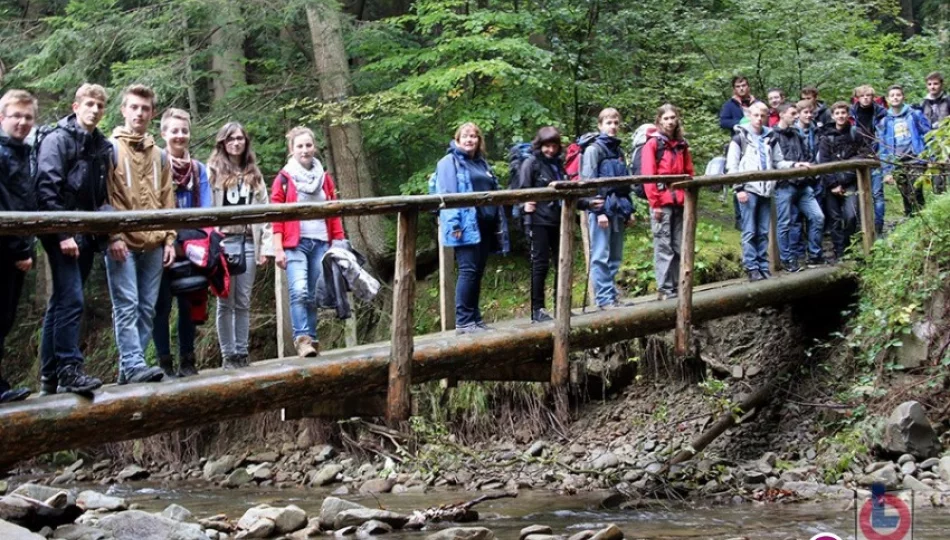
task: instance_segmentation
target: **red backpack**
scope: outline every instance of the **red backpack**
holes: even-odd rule
[[[581,171],[581,160],[584,150],[596,139],[599,134],[598,132],[591,132],[583,135],[574,142],[570,144],[567,148],[565,160],[565,170],[569,180],[574,181],[578,179]]]

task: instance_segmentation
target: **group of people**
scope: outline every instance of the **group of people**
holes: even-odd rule
[[[893,85],[888,88],[883,103],[870,85],[855,87],[851,102],[837,101],[829,107],[820,101],[816,87],[803,88],[798,103],[786,102],[782,89],[772,88],[767,93],[768,104],[758,101],[751,94],[748,79],[740,76],[732,79],[733,95],[721,108],[720,125],[731,137],[725,161],[725,172],[729,173],[798,167],[858,158],[880,159],[880,167],[873,170],[871,179],[875,229],[879,235],[883,232],[885,207],[884,184],[898,184],[905,216],[912,216],[924,206],[924,192],[920,177],[926,167],[926,134],[950,115],[950,98],[943,90],[944,79],[938,71],[926,76],[927,96],[916,108],[906,104],[903,86]],[[750,182],[734,186],[737,225],[742,231],[743,266],[752,281],[770,278],[767,248],[772,199],[776,207],[778,243],[782,269],[796,273],[804,266],[828,263],[822,249],[823,234],[827,231],[831,237],[835,259],[842,257],[857,229],[859,214],[857,176],[853,171],[774,182]],[[938,175],[933,180],[934,193],[939,194],[945,191],[945,177]]]
[[[70,114],[53,126],[34,129],[38,111],[37,99],[24,90],[9,90],[0,99],[0,209],[7,211],[102,211],[244,206],[273,203],[318,202],[336,199],[334,180],[317,159],[314,132],[301,126],[287,132],[288,160],[268,190],[247,132],[241,124],[229,121],[218,132],[207,165],[189,154],[191,134],[190,115],[184,110],[169,107],[159,121],[163,149],[148,131],[157,109],[155,93],[148,86],[133,84],[122,91],[120,110],[124,122],[107,137],[99,128],[108,99],[104,87],[86,83],[77,90]],[[194,305],[195,295],[176,294],[171,268],[182,261],[195,262],[195,250],[186,250],[177,230],[114,233],[106,235],[64,233],[38,235],[51,269],[52,289],[42,327],[40,388],[43,395],[70,392],[88,395],[103,383],[85,372],[80,343],[80,325],[84,304],[83,287],[97,256],[104,256],[119,361],[118,384],[156,382],[164,378],[195,375],[195,324],[206,319],[206,310]],[[321,257],[334,243],[345,239],[341,218],[330,218],[220,227],[215,236],[236,248],[240,269],[231,271],[217,300],[216,325],[224,369],[248,366],[249,309],[256,268],[271,259],[287,272],[294,343],[299,356],[319,355],[317,289],[323,270]],[[0,362],[4,351],[4,341],[12,327],[25,276],[36,258],[33,236],[3,236],[0,245]],[[178,297],[178,367],[171,356],[169,317],[174,297]],[[25,399],[31,391],[12,387],[0,374],[0,403]],[[148,367],[144,353],[154,338],[159,366]],[[195,237],[194,232],[181,231],[181,236]],[[203,292],[196,298],[207,303]]]
[[[748,79],[739,75],[732,80],[733,95],[721,108],[720,125],[730,136],[720,172],[731,173],[800,167],[864,157],[880,159],[881,166],[872,173],[875,228],[881,233],[884,225],[884,183],[898,184],[907,217],[924,206],[923,189],[918,180],[924,169],[925,135],[950,115],[950,98],[943,90],[943,76],[935,71],[926,77],[928,96],[918,108],[907,105],[901,85],[888,87],[885,107],[868,84],[855,88],[851,102],[838,101],[828,107],[819,99],[817,87],[802,88],[800,101],[787,103],[783,89],[769,89],[767,105],[752,96]],[[777,233],[782,268],[789,273],[834,261],[824,255],[822,240],[827,231],[831,237],[835,259],[842,257],[858,227],[857,174],[852,171],[776,181],[750,182],[733,185],[736,220],[741,236],[743,266],[752,282],[771,277],[767,246],[773,200],[777,211]],[[618,134],[623,118],[615,108],[602,109],[598,117],[598,133],[582,136],[575,144],[581,151],[579,178],[586,180],[630,175],[694,175],[694,168],[679,109],[669,103],[658,108],[653,125],[645,125],[646,143],[635,146],[629,160]],[[454,248],[458,272],[456,287],[456,333],[475,334],[491,330],[482,319],[479,304],[481,281],[489,253],[508,251],[508,229],[503,208],[483,206],[440,210],[440,243]],[[579,200],[577,208],[589,212],[590,278],[597,307],[604,310],[622,306],[615,280],[621,264],[626,226],[633,222],[635,205],[630,185],[602,187],[595,196]],[[659,181],[643,185],[654,246],[654,265],[658,298],[665,299],[677,297],[682,239],[684,192]],[[531,318],[534,323],[553,319],[545,308],[546,278],[558,254],[561,201],[519,204],[514,213],[522,220],[529,247],[531,267]],[[474,122],[460,125],[434,175],[436,193],[463,193],[499,189],[499,183],[487,161],[482,133]],[[518,171],[518,188],[543,188],[556,181],[569,180],[572,156],[556,126],[541,127]],[[943,193],[946,183],[943,177],[934,178],[934,192]]]

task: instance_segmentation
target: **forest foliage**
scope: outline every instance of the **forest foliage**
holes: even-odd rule
[[[4,67],[3,89],[24,87],[41,95],[44,122],[67,113],[73,90],[87,80],[105,85],[115,96],[124,85],[139,81],[156,87],[163,107],[176,106],[191,110],[196,119],[195,156],[206,157],[214,131],[226,121],[235,119],[248,125],[266,172],[275,172],[284,162],[283,132],[291,126],[360,122],[377,194],[420,192],[458,123],[474,120],[485,129],[490,158],[501,164],[509,144],[530,138],[540,125],[555,124],[572,137],[594,128],[597,111],[608,105],[622,110],[628,130],[651,119],[657,106],[669,101],[683,108],[688,136],[700,165],[726,140],[718,126],[717,111],[730,92],[729,79],[739,72],[749,77],[756,95],[763,97],[767,88],[780,87],[793,97],[803,85],[817,84],[826,102],[849,98],[854,85],[869,83],[881,90],[891,83],[905,83],[912,102],[924,96],[923,76],[933,69],[948,68],[950,22],[942,0],[583,0],[354,0],[330,6],[341,13],[353,90],[351,95],[322,100],[306,13],[316,0],[249,0],[237,3],[220,0],[0,0],[0,61]],[[116,125],[119,105],[113,100],[104,125]]]

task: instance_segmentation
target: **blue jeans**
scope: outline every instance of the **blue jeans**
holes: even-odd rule
[[[769,271],[768,251],[768,237],[771,217],[770,198],[747,192],[748,200],[744,203],[740,203],[741,223],[741,238],[743,265],[747,271],[757,270],[767,272]]]
[[[624,241],[625,225],[623,221],[611,218],[608,228],[599,227],[597,221],[597,215],[591,212],[588,217],[590,232],[590,253],[591,274],[595,295],[595,299],[598,306],[605,306],[618,301],[618,295],[615,283],[615,279],[621,265]]]
[[[171,279],[169,272],[163,272],[158,296],[155,309],[155,316],[153,334],[156,352],[160,356],[167,356],[171,354],[169,323],[173,298],[170,287]],[[184,357],[194,353],[194,345],[196,330],[196,324],[192,321],[190,312],[191,306],[188,295],[177,295],[178,311],[177,337],[179,357]]]
[[[329,242],[308,238],[301,238],[296,248],[286,250],[287,262],[286,270],[289,294],[291,323],[293,330],[293,337],[310,336],[313,340],[317,341],[318,310],[317,285],[322,277],[322,259],[329,247]]]
[[[41,377],[52,380],[56,380],[58,372],[68,366],[83,364],[83,356],[79,348],[80,329],[84,305],[83,286],[90,273],[94,261],[95,251],[91,241],[86,241],[86,237],[81,235],[76,238],[81,251],[78,258],[68,257],[62,254],[57,235],[39,237],[48,258],[52,279],[52,291],[44,318],[40,350],[41,364]]]
[[[872,195],[874,210],[874,216],[875,230],[879,235],[883,232],[885,213],[885,204],[883,174],[880,168],[872,169],[871,179],[872,185]]]
[[[800,235],[801,226],[797,218],[798,210],[807,219],[808,254],[810,258],[817,259],[822,256],[821,243],[824,225],[824,216],[815,198],[813,188],[809,186],[794,186],[789,185],[776,188],[774,194],[777,213],[777,226],[778,242],[781,260],[787,262],[797,260],[793,240],[792,229],[798,230]]]
[[[494,225],[487,225],[480,221],[479,226],[481,240],[478,244],[454,247],[454,253],[458,271],[456,286],[456,328],[461,328],[483,322],[479,306],[482,279],[490,252],[490,240],[496,228]]]
[[[113,321],[117,345],[120,357],[119,362],[120,371],[127,371],[134,368],[145,366],[145,352],[150,341],[155,311],[155,307],[163,271],[162,261],[164,248],[158,247],[142,252],[129,251],[126,261],[118,262],[107,254],[105,258],[108,284],[113,306]]]

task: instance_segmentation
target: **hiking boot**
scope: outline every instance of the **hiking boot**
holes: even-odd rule
[[[806,265],[810,268],[814,268],[828,264],[827,262],[823,257],[809,257]]]
[[[757,269],[747,270],[748,277],[750,282],[754,282],[763,280],[767,279],[762,273],[762,272]]]
[[[533,311],[531,317],[532,323],[538,323],[552,321],[553,317],[547,312],[542,308]]]
[[[298,357],[316,357],[318,354],[317,350],[312,346],[312,337],[305,335],[301,335],[294,339],[294,344]]]
[[[188,377],[197,375],[198,371],[196,367],[196,359],[194,353],[183,355],[180,360],[180,364],[178,372],[178,377]]]
[[[127,370],[120,370],[120,375],[118,383],[120,385],[131,383],[143,383],[160,382],[164,376],[164,371],[158,367],[149,367],[144,364]]]
[[[236,354],[236,360],[240,367],[247,367],[250,365],[249,354]]]
[[[82,394],[89,393],[101,387],[103,383],[99,379],[85,374],[83,366],[79,365],[72,365],[61,368],[57,378],[58,382],[55,393],[75,393]]]
[[[676,299],[679,295],[675,292],[658,292],[658,300],[662,301],[665,300]]]
[[[24,388],[12,388],[6,380],[0,378],[0,403],[6,403],[24,400],[31,394],[31,390]]]
[[[40,396],[55,395],[57,391],[58,382],[56,377],[41,376],[40,383]]]
[[[455,333],[458,335],[476,334],[488,331],[487,325],[483,327],[476,323],[471,323],[471,324],[459,327],[456,328]]]
[[[791,260],[783,262],[783,268],[785,272],[790,273],[796,273],[801,271],[802,269],[796,260]]]
[[[222,360],[222,369],[228,370],[232,370],[241,368],[240,359],[239,355],[225,355]]]
[[[174,367],[174,358],[170,355],[160,355],[158,358],[158,364],[159,368],[163,371],[165,378],[172,379],[178,377],[177,373]]]

